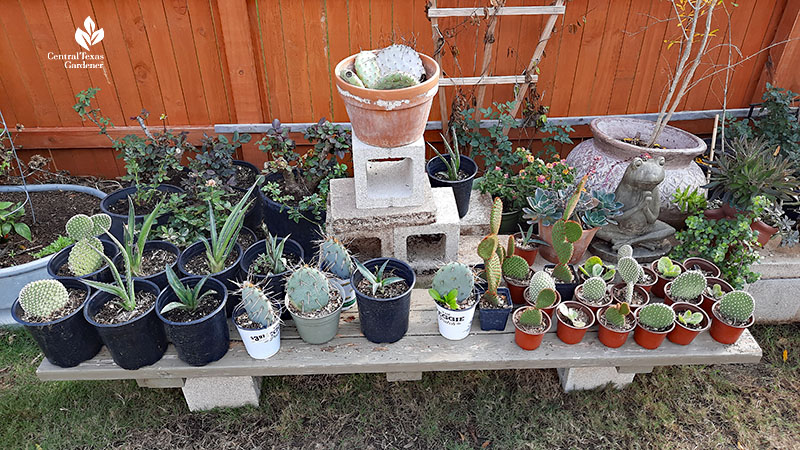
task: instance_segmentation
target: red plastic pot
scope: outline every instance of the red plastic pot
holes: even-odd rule
[[[638,321],[638,316],[639,310],[636,310],[634,314],[637,320],[634,336],[635,341],[642,347],[650,350],[657,349],[662,343],[666,337],[675,327],[675,323],[673,322],[672,326],[667,330],[660,332],[651,331],[643,327]]]
[[[556,291],[556,299],[553,305],[547,308],[543,308],[542,311],[551,318],[553,317],[553,313],[560,303],[562,299],[560,292]],[[533,307],[535,306],[535,301],[530,298],[530,292],[527,287],[524,292],[524,300],[526,305]]]
[[[710,277],[719,277],[721,274],[720,268],[710,261],[703,258],[695,257],[690,257],[683,261],[682,266],[688,270],[694,270],[695,266],[699,267],[702,271],[711,273]]]
[[[652,277],[654,281],[648,284],[636,284],[636,286],[639,286],[645,290],[649,295],[651,292],[653,287],[658,281],[658,275],[655,271],[648,267],[642,265],[642,269]]]
[[[543,313],[542,320],[546,323],[546,327],[543,332],[535,334],[525,332],[520,329],[518,325],[518,317],[523,311],[531,307],[522,307],[515,312],[512,318],[515,328],[515,343],[521,348],[525,350],[534,350],[539,347],[543,339],[543,337],[549,330],[552,324],[551,318],[547,315]]]
[[[710,327],[711,323],[707,314],[698,306],[690,303],[682,302],[677,302],[672,305],[673,309],[676,313],[675,326],[671,332],[666,337],[672,342],[679,345],[687,345],[691,343],[699,333],[705,331]],[[684,311],[689,310],[695,312],[699,312],[703,314],[703,319],[701,323],[701,327],[697,329],[691,329],[682,324],[677,318],[677,314],[684,312]]]
[[[596,318],[598,325],[598,340],[606,346],[610,348],[619,348],[624,344],[633,328],[624,332],[617,331],[606,327],[600,320],[600,318],[608,308],[608,306],[597,309]]]
[[[728,283],[720,278],[709,277],[711,278],[707,278],[707,286],[712,287],[716,284],[720,285],[724,293],[732,292],[733,290],[732,286]],[[703,299],[701,307],[708,317],[712,317],[712,306],[719,300],[714,298],[707,295],[703,294]]]
[[[702,294],[700,297],[696,298],[697,302],[691,302],[683,300],[679,301],[671,297],[670,292],[672,280],[665,285],[664,291],[665,293],[663,299],[663,303],[667,305],[672,305],[676,303],[685,303],[689,304],[698,305],[702,304],[703,298]]]
[[[576,264],[581,260],[588,247],[592,241],[596,233],[600,228],[596,227],[588,230],[583,230],[581,238],[575,243],[572,257],[567,264]],[[548,246],[542,246],[540,251],[543,258],[552,263],[558,263],[557,256],[552,246],[552,225],[546,227],[539,221],[539,228],[541,239],[549,244]]]
[[[657,276],[657,280],[655,284],[651,289],[650,292],[657,297],[664,298],[664,287],[668,282],[672,281],[672,278],[665,278],[658,272],[657,267],[658,260],[652,262],[650,268],[655,272]],[[672,262],[676,265],[681,266],[682,272],[686,271],[683,265],[677,262]]]
[[[527,282],[521,284],[516,281],[503,276],[503,278],[509,290],[513,304],[518,305],[524,304],[525,300],[524,293],[528,286]]]
[[[605,303],[599,305],[595,305],[588,303],[585,299],[582,294],[582,284],[575,288],[574,299],[587,307],[591,310],[594,316],[598,310],[606,306],[610,305],[613,299],[610,295],[606,294]]]
[[[705,210],[704,212],[704,216],[708,219],[714,220],[718,220],[726,218],[727,216],[725,212],[722,208],[716,208],[714,209]]]
[[[557,335],[562,342],[572,345],[581,342],[586,332],[595,322],[595,318],[590,309],[581,303],[573,301],[562,302],[565,305],[574,309],[580,309],[584,311],[590,319],[589,323],[583,328],[577,328],[563,321],[557,311],[555,314],[558,320]]]
[[[533,249],[525,249],[518,246],[515,247],[514,254],[519,256],[526,260],[529,266],[533,265],[535,261],[538,254],[539,250],[538,246],[534,244]],[[515,239],[521,239],[522,233],[518,232],[513,235]],[[535,237],[538,239],[538,236]]]
[[[753,315],[744,326],[733,326],[726,323],[721,320],[718,312],[719,306],[719,302],[716,302],[712,308],[712,321],[710,329],[711,337],[718,342],[725,344],[734,344],[739,338],[746,328],[750,327],[754,323],[754,319]]]
[[[629,305],[632,311],[642,307],[649,304],[651,296],[642,286],[634,285],[634,291],[637,291],[644,296],[646,300],[643,304],[639,305]],[[619,298],[613,294],[617,290],[625,288],[625,283],[617,283],[611,287],[612,302],[620,303],[624,301],[624,298]]]

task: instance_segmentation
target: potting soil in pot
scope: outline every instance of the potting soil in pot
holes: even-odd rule
[[[141,270],[135,275],[139,277],[147,277],[164,271],[166,266],[172,266],[177,261],[178,257],[176,254],[162,249],[146,249],[143,254]],[[117,264],[117,268],[121,270],[124,268],[124,263],[120,257],[120,260]]]
[[[238,235],[237,241],[243,250],[243,251],[247,249],[255,243],[256,241],[250,233],[245,233],[243,232]]]
[[[86,291],[81,289],[69,288],[68,286],[67,290],[69,294],[69,300],[63,307],[46,317],[42,317],[31,315],[23,310],[19,318],[30,323],[44,323],[53,321],[69,315],[80,308],[86,298]]]
[[[133,198],[134,213],[138,216],[150,214],[162,198],[167,196],[168,194],[163,193],[160,195],[154,195],[145,202],[139,202],[135,196],[131,197]],[[126,197],[115,202],[108,207],[108,211],[112,213],[125,216],[127,219],[129,210],[129,204]],[[164,212],[162,209],[162,215]]]
[[[135,318],[147,312],[154,304],[156,300],[156,296],[149,292],[141,292],[136,292],[136,308],[132,311],[128,311],[121,307],[119,298],[116,297],[111,300],[106,302],[94,316],[92,319],[101,324],[116,324],[126,322]]]
[[[629,303],[630,306],[640,306],[645,304],[647,299],[643,294],[636,289],[634,289],[631,301]],[[625,285],[622,287],[612,287],[612,293],[613,297],[619,302],[625,301],[626,289]]]
[[[578,315],[577,319],[589,325],[592,321],[592,317],[587,314],[582,308],[576,308]],[[562,321],[567,324],[575,328],[579,328],[573,325],[571,320],[563,316],[557,308],[557,313]]]
[[[261,324],[256,322],[252,321],[246,311],[244,311],[234,318],[235,323],[241,328],[249,330],[255,330],[259,329],[264,328]]]
[[[406,292],[409,288],[408,284],[404,280],[379,288],[373,297],[372,292],[372,285],[366,278],[362,278],[359,282],[357,289],[360,292],[374,298],[384,299],[397,297]],[[387,278],[395,276],[391,271],[383,275]]]
[[[185,265],[187,271],[193,275],[208,275],[212,273],[209,268],[207,259],[204,251],[192,257]],[[224,265],[225,268],[229,268],[237,262],[238,258],[238,253],[235,248],[227,258]]]
[[[511,308],[512,306],[508,304],[508,299],[506,295],[502,293],[498,293],[498,297],[500,301],[498,305],[494,305],[483,297],[482,296],[479,304],[479,308],[483,310],[488,309],[502,309]]]
[[[270,268],[270,264],[267,260],[267,254],[261,254],[253,261],[248,269],[248,272],[257,275],[271,275],[273,274]],[[297,267],[302,261],[298,256],[288,252],[284,252],[283,257],[285,260],[285,267]]]
[[[450,180],[447,171],[441,171],[434,174],[435,178],[444,181],[460,181],[466,179],[470,177],[470,175],[462,170],[459,170],[457,180]]]
[[[541,324],[537,326],[526,325],[519,322],[519,317],[523,311],[523,309],[518,309],[514,314],[514,322],[517,328],[526,333],[531,334],[541,334],[545,332],[548,327],[549,323],[547,319],[543,319]]]
[[[164,318],[173,322],[188,322],[204,318],[214,311],[219,305],[222,299],[216,292],[206,296],[199,300],[197,307],[191,310],[182,308],[173,309],[164,314],[162,314]]]
[[[649,272],[645,271],[644,270],[643,274],[638,281],[637,284],[641,285],[645,285],[645,286],[653,284],[656,280],[656,278],[652,276]]]
[[[292,314],[308,319],[318,318],[327,316],[336,311],[342,304],[343,300],[338,290],[339,289],[330,289],[330,297],[328,303],[322,308],[315,311],[301,312],[291,301],[287,302],[288,307]]]

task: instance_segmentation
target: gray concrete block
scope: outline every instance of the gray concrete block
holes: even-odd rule
[[[466,215],[460,219],[461,236],[474,235],[484,236],[489,234],[489,216],[493,202],[490,194],[483,194],[476,190],[472,190],[470,198],[469,210]]]
[[[394,229],[394,257],[408,262],[412,265],[416,262],[436,262],[455,261],[458,257],[460,230],[460,222],[454,196],[451,188],[433,188],[433,200],[436,207],[436,222],[427,225],[415,226],[399,226]]]
[[[557,370],[564,392],[583,390],[589,390],[603,387],[611,383],[615,388],[620,389],[630,384],[634,380],[635,373],[620,374],[615,367],[588,367],[584,368],[559,368]]]
[[[187,378],[182,390],[190,411],[208,410],[219,407],[240,407],[249,405],[258,406],[262,378],[249,376],[227,376],[223,377],[209,377]]]
[[[797,257],[777,256],[764,256],[762,253],[763,259],[751,267],[753,271],[761,274],[763,279],[769,279],[800,278],[800,261]]]
[[[358,209],[416,206],[423,205],[425,201],[425,184],[429,184],[425,168],[425,144],[422,138],[408,145],[394,148],[377,147],[366,144],[353,135],[352,153],[355,182],[355,203]]]
[[[757,323],[783,323],[800,321],[800,287],[800,278],[784,278],[782,279],[766,279],[758,281],[748,286],[747,290],[755,298],[755,319]]]

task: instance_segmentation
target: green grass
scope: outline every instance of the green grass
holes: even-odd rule
[[[34,372],[42,357],[27,333],[17,329],[0,329],[0,448],[74,448],[78,447],[175,448],[440,448],[452,449],[491,448],[709,448],[715,446],[727,448],[790,448],[800,441],[800,325],[756,326],[752,330],[765,352],[760,365],[692,366],[656,368],[652,374],[637,375],[633,384],[624,390],[604,390],[563,394],[555,370],[481,371],[425,374],[421,382],[387,383],[383,374],[277,377],[264,380],[261,407],[189,414],[179,390],[139,389],[133,381],[85,382],[38,382]],[[789,352],[784,363],[783,350]]]

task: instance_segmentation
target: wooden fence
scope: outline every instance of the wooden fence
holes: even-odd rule
[[[9,124],[22,123],[26,129],[16,135],[26,154],[49,152],[58,168],[81,174],[116,176],[123,171],[104,137],[72,111],[75,93],[92,86],[101,88],[97,103],[117,126],[117,136],[137,130],[129,118],[145,108],[152,113],[150,123],[156,125],[162,112],[171,128],[190,130],[193,139],[213,130],[213,123],[266,123],[277,117],[284,122],[314,122],[323,116],[336,121],[348,121],[343,104],[333,86],[332,69],[346,55],[400,40],[413,41],[420,52],[434,52],[425,0],[21,0],[0,0],[0,106]],[[656,112],[679,50],[664,43],[679,32],[673,22],[664,22],[674,13],[668,0],[570,0],[541,61],[538,90],[553,117]],[[731,57],[735,63],[776,42],[800,37],[800,2],[788,0],[740,0],[729,18],[718,10],[715,21],[714,49],[698,72],[709,73],[728,60],[728,40],[740,50]],[[760,97],[766,80],[799,91],[800,43],[776,46],[739,64],[729,81],[728,108],[744,107]],[[520,74],[530,58],[546,17],[507,16],[500,18],[491,68],[494,75]],[[451,76],[472,76],[481,64],[485,20],[440,19],[441,28],[455,33],[444,55],[444,71]],[[715,109],[722,107],[723,75],[704,79],[683,102],[683,110]],[[91,17],[105,36],[87,52],[76,44],[75,29],[85,29],[84,18]],[[58,56],[78,52],[103,56],[103,68],[68,68]],[[488,87],[487,102],[512,99],[512,86]],[[488,1],[466,0],[441,0],[438,6],[482,6]],[[545,1],[507,0],[508,6],[549,4]],[[243,157],[257,162],[263,157],[251,145]],[[440,120],[438,108],[433,108],[430,120]],[[454,64],[452,47],[458,50],[459,67]],[[574,136],[588,135],[584,126]],[[448,102],[454,89],[448,88]]]

